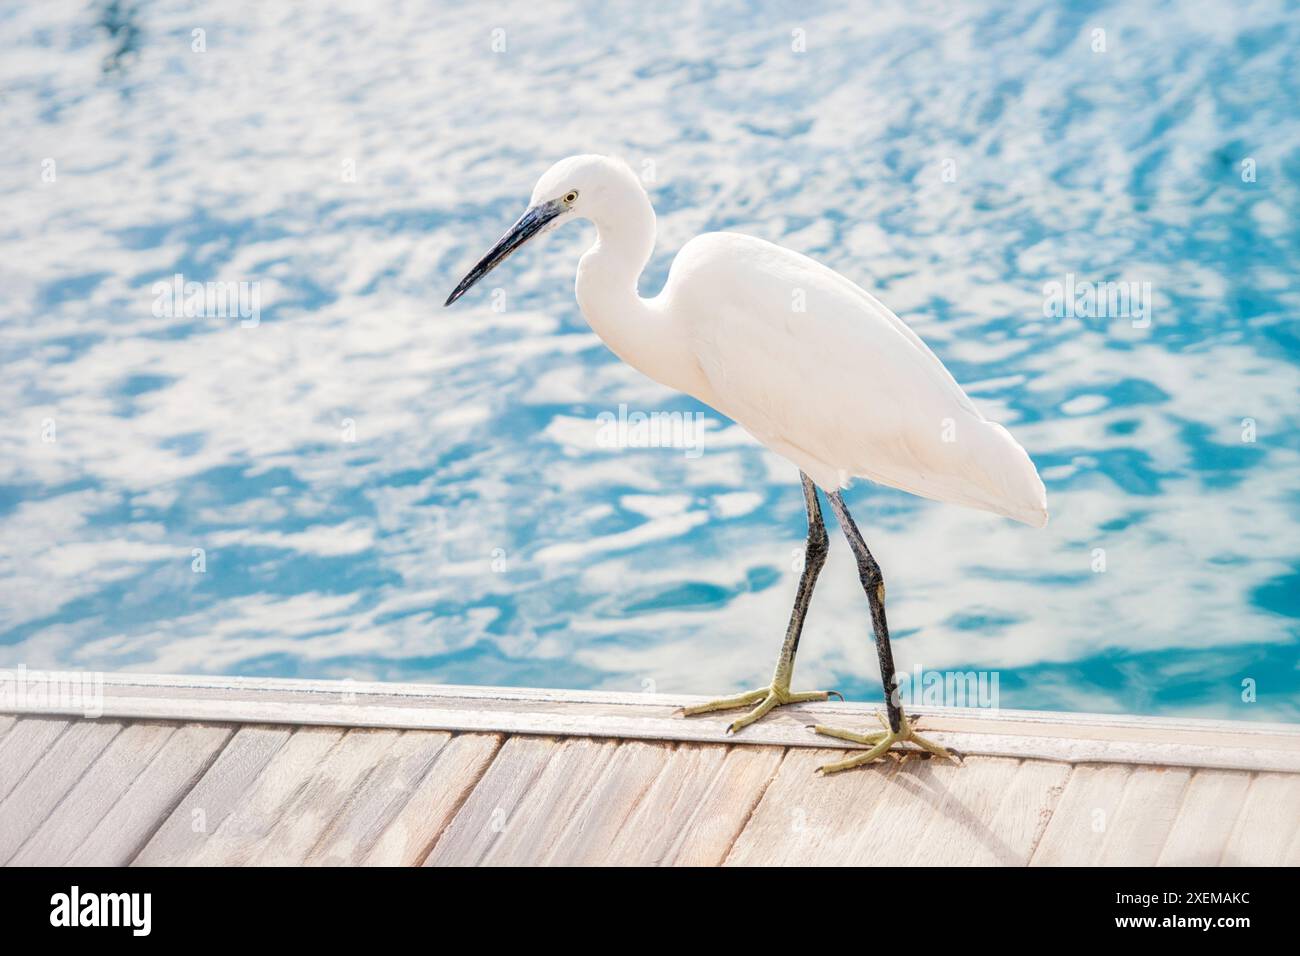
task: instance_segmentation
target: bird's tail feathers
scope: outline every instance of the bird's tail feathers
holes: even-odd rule
[[[923,497],[995,513],[1037,528],[1045,527],[1049,518],[1044,484],[1027,452],[1002,425],[980,419],[973,429],[967,425],[952,446],[951,467],[926,469],[917,467],[868,469],[861,476]]]

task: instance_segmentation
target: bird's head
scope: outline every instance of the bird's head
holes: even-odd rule
[[[630,188],[644,196],[643,188],[633,172],[622,161],[599,155],[577,155],[558,161],[538,180],[527,209],[511,227],[466,275],[447,299],[445,305],[451,305],[488,273],[531,239],[577,218],[596,218],[600,212],[616,209]]]

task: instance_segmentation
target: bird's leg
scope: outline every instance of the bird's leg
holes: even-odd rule
[[[683,713],[688,716],[754,705],[754,709],[731,724],[727,731],[733,733],[756,721],[778,706],[785,704],[826,700],[832,691],[791,692],[790,688],[795,659],[804,622],[818,575],[827,557],[829,543],[814,483],[801,472],[801,477],[808,519],[808,534],[804,565],[787,631],[770,686],[746,693],[683,709]]]
[[[814,728],[817,733],[866,745],[869,750],[819,768],[824,773],[832,773],[869,763],[883,756],[896,743],[909,742],[934,755],[950,759],[952,755],[942,747],[917,735],[899,703],[895,672],[884,605],[885,588],[881,571],[847,509],[840,494],[837,490],[829,495],[831,506],[855,556],[861,583],[867,595],[876,641],[887,715],[880,718],[884,728],[883,732],[861,734],[818,725]]]

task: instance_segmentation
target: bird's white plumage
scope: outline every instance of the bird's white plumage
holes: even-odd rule
[[[624,164],[601,156],[579,156],[560,161],[540,179],[533,196],[534,204],[578,191],[565,217],[587,217],[596,223],[600,237],[579,264],[576,295],[589,324],[621,358],[664,384],[686,391],[736,421],[762,443],[794,463],[822,487],[832,491],[857,475],[925,497],[991,511],[1041,528],[1048,521],[1044,487],[1027,453],[1001,425],[985,420],[939,359],[903,321],[856,284],[810,258],[762,240],[733,233],[708,233],[690,241],[677,255],[661,295],[647,300],[637,295],[636,282],[654,246],[654,213],[639,181]]]
[[[694,239],[680,251],[662,296],[666,308],[680,316],[710,390],[699,397],[741,424],[760,441],[791,460],[823,487],[832,490],[856,475],[929,498],[990,510],[1040,527],[1046,521],[1045,490],[1028,455],[1004,428],[983,418],[963,390],[924,342],[883,304],[844,277],[805,256],[756,238],[730,233],[712,233]]]

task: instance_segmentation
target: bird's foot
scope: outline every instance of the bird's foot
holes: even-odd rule
[[[818,768],[819,772],[827,775],[870,763],[885,756],[896,743],[910,742],[921,749],[895,752],[901,761],[914,754],[925,753],[956,761],[958,757],[941,746],[919,735],[905,714],[901,715],[900,728],[896,733],[892,730],[884,714],[877,714],[884,727],[884,732],[861,734],[820,725],[813,727],[816,733],[865,745],[871,749],[847,758]]]
[[[682,715],[688,717],[718,711],[745,707],[756,704],[750,712],[732,722],[725,733],[734,733],[762,718],[776,707],[788,704],[827,700],[832,694],[843,699],[842,695],[835,691],[791,692],[789,687],[774,683],[768,687],[729,697],[719,699],[700,705],[683,708]]]

